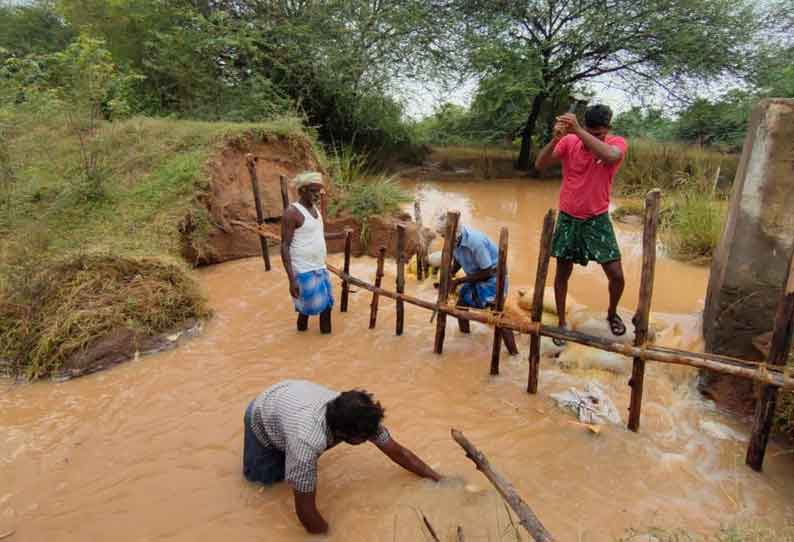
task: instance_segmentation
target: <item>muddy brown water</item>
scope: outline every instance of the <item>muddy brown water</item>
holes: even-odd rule
[[[641,432],[633,435],[622,426],[608,426],[596,437],[571,421],[575,418],[556,407],[548,395],[595,378],[603,383],[624,416],[628,400],[627,376],[595,372],[565,373],[544,360],[538,396],[525,394],[527,338],[520,339],[521,356],[503,358],[501,376],[488,377],[491,331],[475,324],[472,336],[461,336],[451,322],[443,357],[432,353],[433,331],[428,312],[408,306],[404,336],[395,337],[393,303],[382,299],[377,330],[367,331],[369,294],[353,293],[348,314],[334,313],[334,335],[321,337],[313,320],[306,335],[294,332],[294,316],[279,262],[265,275],[260,258],[250,258],[205,269],[199,273],[216,314],[200,335],[176,350],[145,357],[101,373],[62,383],[0,384],[0,535],[13,530],[11,541],[84,541],[309,540],[294,515],[291,493],[284,485],[264,489],[243,480],[240,471],[243,408],[264,387],[284,378],[307,378],[337,389],[363,387],[375,393],[387,409],[386,421],[394,436],[453,479],[439,485],[420,480],[394,466],[372,446],[339,446],[321,458],[318,504],[331,526],[330,541],[429,541],[419,518],[425,513],[445,542],[462,525],[467,540],[518,540],[500,499],[448,435],[450,427],[459,427],[513,483],[558,540],[611,540],[631,527],[666,526],[707,532],[727,523],[762,517],[773,525],[782,525],[794,515],[794,460],[789,452],[771,444],[763,475],[743,467],[747,428],[699,397],[688,369],[648,365]],[[502,224],[510,228],[510,277],[513,287],[532,283],[542,213],[556,202],[557,183],[519,181],[405,183],[422,194],[426,216],[447,205],[462,209],[464,220],[496,237]],[[682,315],[682,321],[694,322],[705,290],[707,270],[661,258],[658,264],[653,310]],[[628,282],[623,306],[634,307],[640,266],[639,229],[618,226]],[[576,269],[570,293],[599,310],[606,301],[606,283],[599,268]],[[364,258],[353,261],[355,276],[374,276],[374,261]],[[408,290],[432,299],[432,286],[409,281]]]

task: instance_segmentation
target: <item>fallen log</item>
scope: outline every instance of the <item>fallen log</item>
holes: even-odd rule
[[[451,429],[452,438],[465,450],[467,456],[493,485],[517,515],[520,523],[530,534],[536,542],[550,542],[554,539],[531,509],[518,494],[510,482],[492,468],[484,454],[475,448],[467,438],[459,430]]]

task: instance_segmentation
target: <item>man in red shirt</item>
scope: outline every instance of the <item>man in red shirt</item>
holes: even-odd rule
[[[540,152],[535,163],[536,169],[541,170],[562,162],[563,179],[559,199],[560,210],[552,245],[552,254],[557,260],[555,280],[555,295],[560,328],[566,326],[565,312],[568,283],[575,262],[585,266],[590,261],[596,261],[602,266],[609,282],[609,305],[607,317],[613,335],[623,335],[627,330],[616,310],[625,285],[619,248],[608,214],[612,181],[626,153],[627,143],[622,137],[610,135],[612,112],[606,105],[595,105],[588,108],[585,114],[585,127],[580,125],[575,114],[569,113],[557,118],[553,138]]]

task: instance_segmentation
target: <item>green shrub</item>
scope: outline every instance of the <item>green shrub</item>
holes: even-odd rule
[[[692,259],[700,262],[709,260],[720,239],[725,213],[725,206],[724,202],[712,200],[708,195],[689,190],[671,196],[669,204],[669,210],[663,213],[662,225],[664,238],[671,253],[674,257],[681,259]]]

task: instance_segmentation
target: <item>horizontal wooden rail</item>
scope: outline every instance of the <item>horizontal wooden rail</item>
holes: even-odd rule
[[[517,322],[492,311],[462,308],[450,305],[441,305],[404,294],[400,294],[369,284],[328,264],[328,270],[351,284],[386,297],[455,317],[513,330],[524,334],[546,336],[585,345],[631,357],[638,357],[645,360],[710,370],[752,380],[790,390],[794,390],[794,379],[765,365],[713,354],[696,353],[648,344],[638,347],[587,334],[580,333],[567,329],[530,322]]]

